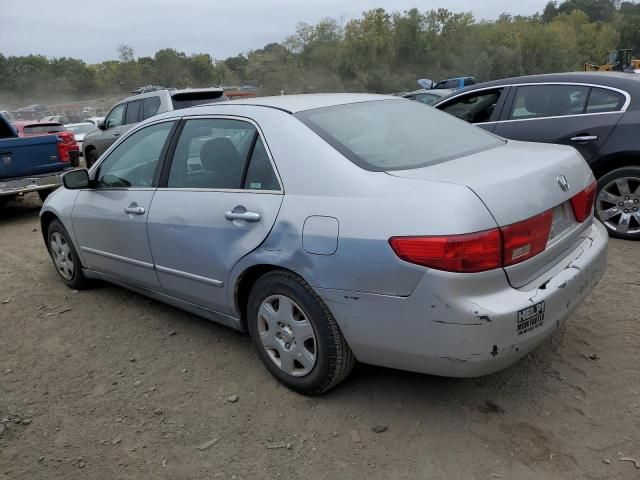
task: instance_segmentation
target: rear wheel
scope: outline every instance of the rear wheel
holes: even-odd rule
[[[339,328],[335,319],[323,301],[302,278],[292,273],[283,271],[274,271],[263,276],[255,284],[249,296],[247,312],[248,328],[254,344],[263,363],[274,377],[291,389],[309,395],[317,395],[323,393],[336,386],[347,377],[355,362],[355,358]]]
[[[98,155],[96,150],[95,149],[91,149],[86,152],[85,159],[87,169],[91,168],[91,167],[98,159]]]
[[[84,276],[82,272],[82,266],[74,247],[70,240],[66,230],[59,220],[54,220],[49,224],[47,238],[47,246],[54,265],[58,273],[64,282],[70,287],[76,289],[86,288],[89,282]]]
[[[640,240],[640,167],[623,167],[607,173],[598,180],[598,193],[596,199],[596,216],[607,228],[611,236],[619,238],[636,240]]]

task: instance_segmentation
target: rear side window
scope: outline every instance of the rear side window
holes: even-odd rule
[[[503,140],[481,129],[474,127],[436,109],[426,107],[418,102],[410,102],[399,100],[381,100],[326,107],[299,112],[295,116],[349,160],[364,169],[374,171],[400,170],[424,167],[505,144]]]
[[[157,114],[161,104],[161,99],[157,96],[154,96],[143,99],[143,115],[142,119],[145,120]]]
[[[606,89],[598,88],[592,88],[587,105],[586,113],[596,113],[613,112],[621,110],[625,102],[625,97],[620,93]]]
[[[140,101],[132,101],[127,104],[125,119],[125,124],[130,124],[137,123],[139,120],[140,110],[142,102]]]
[[[534,85],[528,86],[518,87],[509,119],[527,119],[545,117],[550,117],[571,115],[584,113],[587,99],[589,91],[589,87],[574,85]]]
[[[194,91],[192,92],[189,91],[185,92],[179,92],[172,95],[172,104],[174,109],[181,109],[204,104],[215,103],[227,100],[222,91]]]
[[[248,166],[244,186],[245,189],[260,190],[279,190],[280,187],[265,147],[260,137],[258,137]]]

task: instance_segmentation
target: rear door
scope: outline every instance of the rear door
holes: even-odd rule
[[[538,84],[534,85],[513,86],[514,92],[510,98],[508,107],[504,109],[501,120],[495,128],[494,133],[509,139],[570,145],[579,150],[588,163],[594,158],[611,133],[613,129],[622,116],[627,104],[627,94],[618,90],[579,84]]]
[[[494,131],[496,123],[499,118],[509,91],[509,87],[497,87],[480,89],[456,96],[450,99],[436,105],[437,108],[468,122],[476,125],[488,131]]]
[[[94,174],[95,187],[78,192],[72,215],[73,228],[87,267],[148,289],[159,290],[159,282],[154,268],[147,231],[147,220],[155,190],[154,181],[158,175],[159,161],[163,156],[176,122],[168,121],[147,126],[135,132],[116,147],[98,166]]]
[[[221,118],[188,118],[175,145],[172,161],[164,168],[160,186],[153,200],[148,226],[151,249],[161,285],[167,294],[221,313],[230,313],[227,297],[227,282],[232,267],[243,257],[258,247],[268,235],[274,223],[282,201],[283,193],[264,140],[255,124],[245,119]]]

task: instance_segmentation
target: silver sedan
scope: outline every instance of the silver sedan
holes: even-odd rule
[[[50,196],[41,210],[42,233],[61,280],[74,289],[85,287],[94,279],[106,280],[250,334],[265,367],[286,386],[307,394],[319,394],[335,386],[347,376],[355,361],[444,376],[467,377],[487,374],[511,365],[552,333],[588,295],[605,271],[607,236],[603,226],[593,219],[595,180],[584,160],[572,147],[506,141],[442,112],[396,97],[345,94],[273,97],[229,102],[166,113],[143,122],[112,146],[91,169],[66,173],[63,187]]]

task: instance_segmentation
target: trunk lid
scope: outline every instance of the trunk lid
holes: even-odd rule
[[[452,183],[467,186],[482,200],[500,227],[510,225],[530,218],[549,210],[553,210],[553,223],[545,251],[521,263],[504,268],[513,287],[519,288],[528,284],[554,265],[585,237],[589,221],[577,223],[571,207],[571,198],[591,184],[595,178],[581,155],[572,147],[544,144],[510,141],[503,146],[426,167],[399,171],[387,171],[390,175],[419,180],[428,180]],[[442,198],[444,209],[447,200]]]

